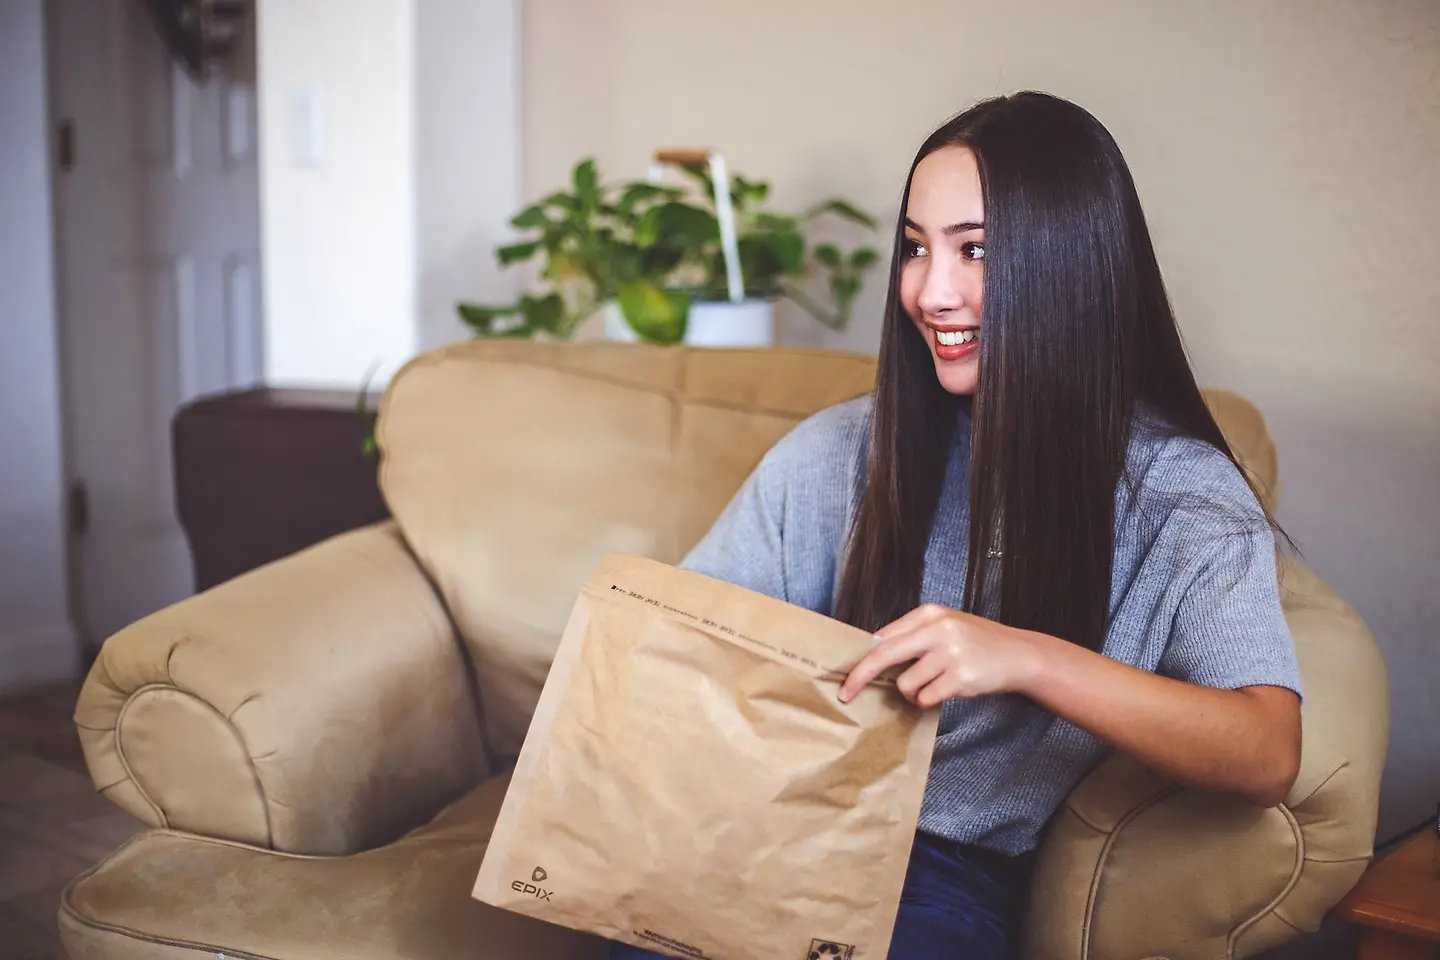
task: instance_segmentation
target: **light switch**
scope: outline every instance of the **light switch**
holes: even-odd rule
[[[319,167],[324,160],[324,119],[320,96],[315,89],[305,89],[294,92],[291,102],[291,146],[292,160],[297,166],[310,167]]]

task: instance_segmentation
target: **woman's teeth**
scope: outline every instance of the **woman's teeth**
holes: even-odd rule
[[[973,341],[979,333],[973,329],[957,331],[936,331],[938,343],[942,345],[952,346]]]

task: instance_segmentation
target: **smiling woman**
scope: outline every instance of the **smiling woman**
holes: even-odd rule
[[[955,146],[938,149],[917,164],[912,179],[901,248],[900,298],[902,306],[933,350],[939,382],[951,394],[973,395],[978,380],[980,325],[984,285],[983,263],[985,252],[982,190],[975,155],[967,148]]]
[[[1177,780],[1267,806],[1282,802],[1297,774],[1300,742],[1299,669],[1278,596],[1274,528],[1204,402],[1184,354],[1133,183],[1117,145],[1097,119],[1076,105],[1046,94],[1024,93],[981,103],[944,125],[921,146],[905,185],[874,395],[821,411],[773,447],[683,566],[825,613],[875,633],[879,641],[840,687],[844,702],[888,667],[901,667],[897,688],[921,707],[940,709],[939,735],[891,950],[891,960],[1006,957],[1038,837],[1064,798],[1109,749],[1119,749]]]

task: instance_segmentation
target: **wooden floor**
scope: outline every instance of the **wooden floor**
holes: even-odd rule
[[[71,716],[78,687],[66,684],[0,700],[0,960],[52,960],[66,957],[59,945],[56,920],[60,891],[72,877],[86,869],[141,828],[140,823],[97,794],[88,776]]]

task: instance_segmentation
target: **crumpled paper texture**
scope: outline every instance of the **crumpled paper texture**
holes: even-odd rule
[[[581,590],[542,694],[473,892],[475,898],[502,908],[672,956],[726,960],[794,960],[886,957],[928,773],[939,711],[922,712],[903,699],[887,674],[846,705],[837,700],[840,681],[874,644],[869,633],[751,591],[644,558],[612,555],[600,562]]]

